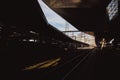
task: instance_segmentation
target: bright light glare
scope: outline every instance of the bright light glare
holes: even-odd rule
[[[34,39],[29,39],[30,42],[34,42]]]
[[[38,0],[39,3],[44,13],[49,24],[50,24],[56,28],[61,31],[65,31],[66,24],[69,25],[69,30],[79,30],[74,27],[64,19],[52,10],[41,0]]]
[[[68,22],[60,16],[46,5],[42,0],[38,0],[38,1],[43,12],[49,24],[56,28],[57,29],[61,31],[79,31],[77,32],[72,33],[70,32],[65,32],[66,35],[73,39],[77,41],[83,42],[88,44],[96,46],[95,45],[95,37],[87,34],[83,32],[81,32]],[[83,36],[85,37],[80,37]]]

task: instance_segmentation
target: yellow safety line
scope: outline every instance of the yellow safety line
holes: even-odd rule
[[[62,59],[60,58],[56,58],[58,59],[53,59],[42,62],[31,66],[26,67],[22,70],[32,70],[38,68],[38,69],[45,68],[52,66],[54,66],[58,64],[58,60],[59,61]]]

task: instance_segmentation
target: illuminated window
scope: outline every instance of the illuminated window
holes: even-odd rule
[[[109,15],[109,19],[112,20],[118,13],[118,0],[112,0],[107,7],[108,15]]]

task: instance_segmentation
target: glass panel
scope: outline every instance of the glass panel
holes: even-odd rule
[[[108,15],[110,20],[112,20],[118,13],[118,0],[112,0],[107,7]]]
[[[57,29],[61,31],[68,36],[74,40],[82,42],[95,46],[95,37],[93,36],[80,31],[77,29],[72,25],[60,16],[47,6],[42,0],[38,0],[38,1],[40,5],[47,20],[49,24],[56,28]]]
[[[66,27],[69,27],[69,30],[78,30],[74,27],[60,16],[48,7],[42,0],[38,0],[43,11],[45,16],[46,16],[46,18],[49,24],[50,24],[56,28],[61,31],[65,31]]]
[[[76,32],[72,31],[74,32],[65,32],[66,36],[67,35],[71,38],[77,41],[78,41],[89,44],[95,46],[95,37],[91,35],[87,34],[83,32]]]

